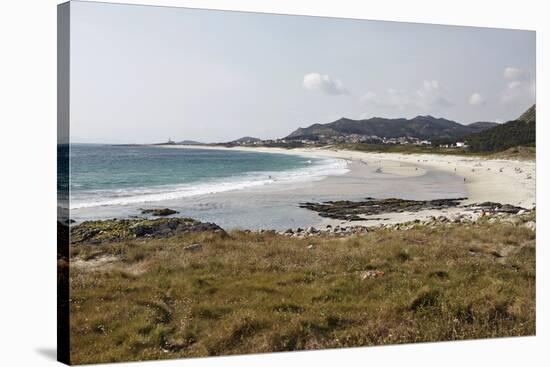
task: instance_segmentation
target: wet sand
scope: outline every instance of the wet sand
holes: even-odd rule
[[[534,208],[536,199],[535,181],[536,165],[534,161],[497,160],[478,157],[426,154],[375,153],[321,148],[305,148],[291,149],[258,147],[254,148],[245,147],[223,148],[216,147],[213,149],[230,149],[246,151],[271,152],[291,154],[302,154],[320,157],[326,157],[346,159],[365,163],[369,166],[379,168],[381,172],[401,176],[409,177],[423,175],[429,170],[437,170],[462,177],[470,203],[490,201],[530,208]],[[210,149],[201,145],[201,149]]]
[[[313,225],[317,226],[334,225],[361,225],[372,226],[382,224],[400,223],[417,219],[423,220],[431,216],[442,216],[451,217],[472,212],[464,208],[455,208],[444,210],[428,210],[416,212],[392,213],[377,216],[364,221],[350,222],[316,217],[309,211],[296,207],[297,203],[306,201],[349,200],[361,200],[366,197],[385,198],[391,197],[420,200],[467,197],[464,205],[489,201],[520,206],[528,209],[535,207],[535,162],[504,160],[494,160],[474,157],[420,154],[374,153],[316,148],[307,148],[295,149],[234,147],[236,148],[170,146],[170,148],[230,149],[236,150],[293,154],[344,159],[348,161],[349,173],[339,176],[330,176],[323,180],[299,185],[276,185],[240,192],[238,191],[208,196],[202,200],[233,204],[245,201],[255,203],[260,210],[256,212],[259,223],[252,219],[248,228],[282,228],[286,218],[289,227]],[[281,220],[264,218],[273,215],[281,216]],[[275,215],[270,206],[282,208]],[[260,225],[267,220],[273,225]],[[249,210],[257,211],[250,206]],[[238,216],[243,213],[232,213]]]

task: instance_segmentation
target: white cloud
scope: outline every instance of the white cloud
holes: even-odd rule
[[[378,101],[378,97],[376,93],[370,91],[366,93],[360,98],[360,101],[363,103],[375,103]]]
[[[309,73],[304,76],[303,81],[303,86],[306,90],[311,91],[320,91],[330,95],[340,95],[349,94],[349,92],[343,85],[339,79],[332,78],[328,75],[322,75],[318,73]]]
[[[447,98],[443,96],[443,92],[440,86],[439,81],[435,80],[424,80],[420,88],[415,92],[418,96],[418,105],[426,110],[435,110],[452,106],[452,104]]]
[[[471,95],[468,101],[470,105],[478,106],[483,105],[485,105],[486,101],[484,97],[480,94],[476,92]]]
[[[439,81],[435,80],[424,80],[418,88],[414,90],[403,90],[391,88],[386,90],[384,94],[380,96],[373,92],[368,92],[361,97],[361,102],[372,106],[381,107],[389,109],[397,109],[401,110],[410,109],[417,113],[432,112],[444,108],[452,106],[452,103],[445,96]]]
[[[501,102],[506,103],[528,99],[534,102],[535,96],[536,83],[531,73],[522,69],[514,67],[506,67],[503,73],[504,78],[507,79],[506,86],[501,95]]]
[[[506,67],[503,74],[506,79],[511,80],[524,80],[529,78],[529,73],[522,69],[514,67]]]

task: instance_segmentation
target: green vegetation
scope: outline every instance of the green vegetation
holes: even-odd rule
[[[536,147],[532,146],[519,146],[517,147],[510,148],[501,152],[492,153],[486,157],[493,159],[503,159],[526,160],[536,160]]]
[[[469,149],[474,152],[489,152],[502,151],[512,147],[524,145],[529,146],[534,146],[536,141],[536,124],[532,123],[527,123],[520,120],[508,122],[480,133],[470,135],[465,139],[468,141]]]
[[[376,117],[360,120],[354,120],[346,118],[342,118],[333,122],[325,124],[314,124],[305,128],[299,128],[286,137],[286,139],[303,139],[316,140],[321,137],[338,136],[353,134],[394,138],[409,136],[424,139],[460,139],[469,134],[482,131],[496,125],[495,123],[485,122],[480,122],[469,125],[463,125],[456,122],[442,118],[436,118],[432,116],[417,116],[411,119],[400,118],[392,119]]]
[[[433,154],[456,155],[471,155],[480,156],[484,155],[483,151],[474,153],[465,148],[440,148],[436,146],[422,146],[407,144],[375,144],[357,143],[355,144],[340,144],[335,146],[336,148],[341,149],[361,151],[367,152],[388,153],[415,154]]]
[[[497,152],[506,150],[513,147],[522,146],[534,147],[536,143],[536,107],[534,104],[516,120],[507,122],[487,130],[469,135],[466,139],[470,150],[474,152]]]
[[[488,151],[465,148],[441,148],[437,146],[396,145],[372,144],[356,143],[358,144],[342,144],[335,146],[337,149],[381,153],[419,154],[431,154],[450,155],[469,156],[492,159],[507,159],[536,160],[536,148],[533,144],[526,146],[514,146],[504,150]]]
[[[165,238],[124,240],[99,244],[71,244],[70,299],[71,361],[76,364],[137,360],[357,346],[526,335],[535,334],[535,233],[523,225],[530,215],[516,224],[482,221],[476,224],[449,224],[432,227],[419,226],[407,231],[377,230],[364,234],[345,237],[324,236],[303,238],[285,237],[274,233],[220,232],[196,232]],[[200,249],[189,251],[190,244],[201,244]]]
[[[84,242],[97,244],[111,241],[116,242],[128,239],[134,239],[148,237],[168,237],[173,235],[193,232],[210,230],[224,232],[221,228],[215,224],[211,223],[203,223],[190,218],[160,218],[158,219],[125,219],[119,220],[115,219],[109,220],[86,221],[80,224],[73,226],[70,230],[71,242],[76,243],[80,243]]]

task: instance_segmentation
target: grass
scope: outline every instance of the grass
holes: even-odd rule
[[[418,154],[431,154],[450,155],[467,156],[491,159],[507,159],[533,161],[536,159],[536,146],[519,146],[510,148],[500,152],[488,151],[473,151],[467,148],[442,148],[434,146],[422,146],[408,145],[368,144],[358,143],[356,144],[344,144],[336,146],[341,149],[345,149],[368,152],[385,153]]]
[[[496,153],[492,153],[488,158],[495,159],[503,159],[526,160],[530,160],[534,161],[536,158],[536,146],[519,146],[517,147],[513,147],[501,152]]]
[[[492,159],[536,160],[536,147],[530,145],[513,147],[500,152],[490,151],[473,151],[467,148],[444,148],[437,146],[424,146],[408,144],[381,144],[359,143],[342,143],[333,145],[319,144],[308,145],[297,142],[293,143],[285,143],[254,145],[248,145],[248,147],[274,147],[290,149],[301,148],[318,148],[329,147],[345,150],[350,150],[366,152],[381,153],[421,154],[433,154],[444,155],[467,156]],[[235,145],[223,145],[229,147],[231,147]]]
[[[340,149],[344,149],[368,152],[387,153],[418,154],[432,154],[455,155],[485,156],[488,153],[478,152],[472,152],[465,148],[442,148],[434,146],[421,146],[409,144],[375,144],[357,143],[353,144],[339,144],[335,146]]]
[[[337,148],[368,152],[387,153],[416,154],[433,154],[450,155],[469,156],[482,158],[495,159],[533,160],[536,158],[536,146],[519,146],[510,148],[500,152],[490,151],[473,151],[467,148],[442,148],[435,146],[419,146],[407,144],[403,145],[397,144],[393,145],[387,144],[370,144],[358,143],[356,144],[341,144],[336,146]]]
[[[535,233],[521,225],[480,223],[472,225],[456,224],[428,228],[420,226],[408,231],[377,230],[366,234],[341,238],[329,237],[292,238],[270,233],[259,234],[235,231],[228,234],[200,233],[161,239],[136,240],[98,245],[72,245],[72,259],[98,259],[105,256],[116,257],[118,261],[99,268],[71,267],[70,325],[71,329],[71,363],[89,363],[204,356],[451,340],[527,335],[535,334]],[[382,272],[383,276],[363,278],[359,275],[368,270]],[[184,251],[184,247],[193,243],[203,244],[201,251]]]

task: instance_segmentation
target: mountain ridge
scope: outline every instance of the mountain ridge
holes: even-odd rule
[[[469,134],[480,132],[498,125],[497,123],[489,122],[478,122],[468,125],[462,125],[457,122],[443,118],[438,118],[428,115],[420,115],[410,119],[402,118],[389,119],[391,118],[374,117],[368,119],[356,120],[343,117],[332,122],[324,124],[316,123],[304,128],[300,127],[294,131],[285,138],[290,140],[307,139],[317,140],[321,135],[328,136],[342,136],[354,134],[394,138],[406,136],[421,139],[445,139],[462,138]]]

